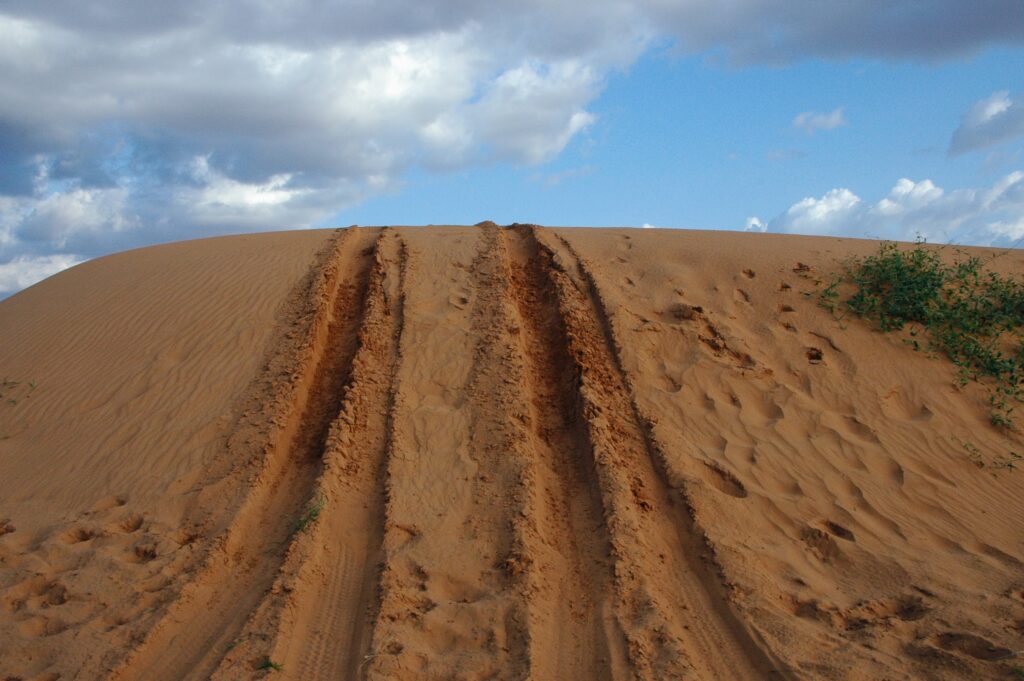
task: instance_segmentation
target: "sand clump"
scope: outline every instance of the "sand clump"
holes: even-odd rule
[[[1024,649],[1024,479],[1013,463],[1024,448],[1019,432],[992,427],[978,386],[956,389],[954,367],[854,321],[837,322],[813,297],[845,257],[873,252],[873,241],[660,230],[558,229],[484,222],[474,227],[349,229],[222,238],[143,249],[86,263],[0,303],[0,322],[9,341],[0,351],[0,372],[11,395],[0,417],[0,678],[286,679],[938,679],[1011,677]],[[1012,252],[995,263],[1010,272],[1024,272],[1024,255]]]

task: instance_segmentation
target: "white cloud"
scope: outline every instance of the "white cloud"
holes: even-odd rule
[[[62,249],[67,246],[70,239],[83,234],[98,235],[111,235],[137,228],[139,224],[138,218],[130,213],[127,190],[122,188],[84,188],[79,187],[61,191],[48,192],[38,198],[20,201],[20,209],[23,215],[15,230],[17,237],[23,241],[42,242],[51,247]]]
[[[42,256],[20,256],[5,263],[0,263],[0,298],[27,287],[83,261],[79,256],[63,254],[53,254]]]
[[[782,216],[771,222],[772,228],[782,231],[813,234],[826,233],[843,228],[845,223],[856,213],[862,202],[860,198],[846,188],[837,188],[829,191],[819,199],[807,197],[792,206]]]
[[[768,227],[767,223],[764,223],[759,217],[753,216],[755,217],[749,217],[745,222],[744,231],[751,232],[763,232],[767,231]]]
[[[998,237],[1004,237],[1015,242],[1024,239],[1024,215],[1014,220],[992,222],[986,225],[987,230]]]
[[[1016,171],[1005,176],[987,188],[965,188],[947,191],[926,179],[919,182],[904,178],[898,181],[887,196],[873,203],[866,202],[847,188],[832,189],[819,198],[806,198],[792,205],[789,209],[769,223],[769,231],[806,234],[864,236],[906,240],[913,240],[919,235],[934,242],[986,245],[1009,245],[1024,236],[1024,172]]]
[[[481,7],[431,6],[394,0],[350,8],[343,21],[316,0],[295,0],[286,18],[268,6],[231,0],[186,0],[167,8],[126,8],[100,0],[88,9],[72,3],[57,12],[16,1],[0,9],[0,60],[0,147],[4,152],[0,194],[18,203],[1,227],[0,258],[33,249],[71,249],[91,254],[163,240],[240,230],[304,227],[320,222],[367,197],[396,187],[410,167],[463,168],[501,161],[534,166],[551,160],[596,119],[587,107],[599,94],[610,69],[631,63],[644,48],[649,31],[631,4],[608,0],[601,11],[573,7],[575,3]],[[575,14],[565,30],[552,17]]]
[[[515,161],[535,164],[549,160],[562,151],[571,138],[596,119],[578,104],[594,97],[598,89],[599,77],[589,66],[574,60],[548,65],[528,62],[501,73],[489,86],[480,101],[468,107],[467,116],[481,132],[481,137],[500,157]]]
[[[838,107],[832,111],[823,113],[819,112],[811,111],[802,112],[795,117],[792,123],[794,127],[804,130],[808,134],[812,134],[819,130],[831,130],[848,124],[844,114],[843,107]]]
[[[954,156],[1003,143],[1024,136],[1024,106],[1013,103],[1008,91],[1000,91],[975,103],[963,116],[960,124],[953,134],[950,142],[949,153]]]

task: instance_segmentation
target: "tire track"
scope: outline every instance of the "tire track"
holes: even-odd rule
[[[579,377],[582,411],[593,453],[615,561],[617,616],[626,635],[633,672],[638,678],[765,679],[782,677],[782,673],[734,613],[710,558],[711,552],[703,533],[693,520],[687,499],[669,480],[662,455],[651,436],[648,424],[641,416],[621,364],[607,316],[592,280],[568,244],[555,242],[534,226],[518,225],[514,230],[529,244],[556,294],[568,349]]]
[[[310,499],[314,484],[322,470],[325,441],[331,424],[341,407],[344,387],[349,381],[369,282],[377,231],[347,230],[338,239],[309,293],[315,301],[307,339],[282,351],[299,353],[283,365],[295,371],[287,378],[267,378],[264,383],[273,387],[268,396],[270,408],[257,402],[229,442],[229,450],[260,451],[250,488],[232,522],[196,574],[133,653],[111,676],[117,680],[164,681],[208,678],[265,597],[285,559],[297,517]],[[272,360],[265,371],[269,374],[283,364]]]
[[[306,572],[328,578],[326,590],[315,589],[296,600],[305,621],[289,637],[298,643],[286,653],[284,668],[297,679],[357,679],[369,649],[384,530],[386,477],[392,444],[393,416],[402,331],[404,327],[404,295],[405,249],[397,236],[382,239],[368,291],[364,324],[360,334],[360,348],[353,363],[352,380],[340,415],[328,437],[323,478],[320,488],[326,511],[310,541],[323,549],[317,559],[308,563]],[[297,586],[301,588],[306,580],[300,579]]]
[[[530,641],[530,669],[532,679],[581,678],[600,680],[628,677],[625,639],[611,611],[614,590],[610,548],[588,435],[582,416],[584,405],[578,391],[578,370],[569,351],[565,326],[559,311],[557,295],[545,273],[534,242],[524,232],[503,230],[498,247],[506,264],[509,294],[514,302],[517,352],[522,359],[522,375],[513,382],[524,391],[526,417],[521,438],[529,459],[527,487],[532,497],[530,521],[523,540],[524,566],[529,583]]]

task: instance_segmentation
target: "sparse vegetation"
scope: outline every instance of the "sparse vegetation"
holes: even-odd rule
[[[846,261],[843,275],[835,277],[819,294],[819,303],[842,317],[850,313],[874,323],[883,332],[906,332],[905,341],[915,349],[944,354],[958,367],[958,381],[961,386],[973,381],[982,384],[989,393],[990,421],[998,427],[1011,428],[1014,406],[1024,395],[1024,279],[999,274],[987,268],[987,261],[957,252],[951,265],[943,261],[941,249],[928,247],[923,241],[908,249],[891,242],[884,242],[876,255]]]
[[[6,403],[12,406],[16,406],[20,400],[30,398],[37,386],[37,381],[32,381],[24,382],[11,380],[5,377],[0,382],[0,398]]]
[[[294,531],[297,533],[303,532],[318,519],[325,505],[325,499],[321,496],[309,504],[295,523]]]
[[[282,665],[273,661],[267,656],[262,663],[256,668],[259,670],[265,670],[282,671],[283,667]]]
[[[969,441],[962,442],[963,449],[967,452],[967,457],[973,464],[979,468],[987,468],[995,470],[1013,470],[1017,468],[1019,463],[1024,460],[1024,456],[1012,451],[1004,455],[992,457],[987,461],[980,448]]]

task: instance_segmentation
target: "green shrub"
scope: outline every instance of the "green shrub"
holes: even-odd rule
[[[820,303],[831,310],[842,308],[874,323],[883,332],[908,330],[908,343],[918,350],[923,349],[918,337],[925,341],[925,349],[945,354],[958,368],[961,385],[973,380],[983,384],[989,391],[990,417],[993,424],[1009,428],[1014,405],[1024,394],[1024,281],[988,270],[980,257],[964,257],[958,252],[953,264],[945,264],[939,251],[918,241],[912,248],[901,248],[896,243],[884,242],[877,254],[847,261],[842,275],[834,279],[820,294]],[[840,289],[849,290],[853,292],[842,301]]]

